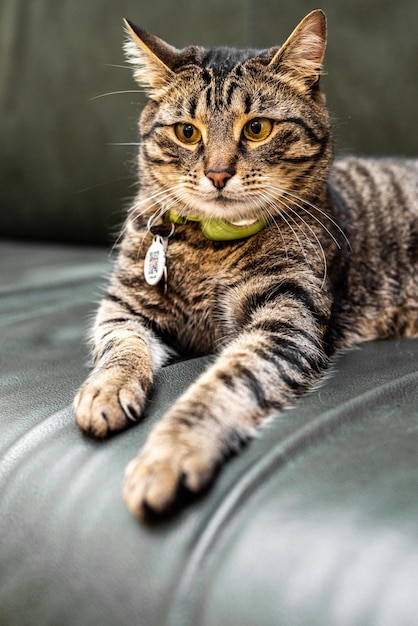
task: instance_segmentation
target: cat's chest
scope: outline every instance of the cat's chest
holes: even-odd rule
[[[168,243],[165,253],[165,272],[159,284],[155,286],[147,285],[144,280],[141,296],[147,311],[161,327],[172,333],[177,349],[201,353],[212,352],[225,335],[226,329],[223,321],[226,295],[240,274],[240,264],[236,245],[214,245],[204,242],[174,241]]]
[[[209,247],[191,246],[182,242],[178,243],[174,242],[167,247],[166,264],[166,274],[164,294],[165,305],[170,308],[174,305],[180,307],[186,316],[194,319],[194,323],[198,324],[200,317],[212,318],[215,311],[219,306],[219,296],[226,289],[229,281],[228,277],[237,270],[229,266],[227,258],[223,254],[219,254]]]
[[[187,300],[191,294],[210,297],[221,289],[226,287],[242,272],[242,262],[247,245],[245,241],[232,243],[228,242],[212,242],[201,236],[198,238],[189,236],[189,238],[171,242],[169,241],[166,249],[167,285],[180,294]]]

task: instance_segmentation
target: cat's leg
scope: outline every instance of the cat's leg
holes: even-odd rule
[[[179,489],[183,487],[192,492],[199,492],[211,481],[219,464],[255,434],[257,427],[276,412],[288,406],[317,382],[327,367],[328,360],[322,347],[317,323],[305,312],[303,316],[293,316],[290,308],[287,322],[271,319],[252,324],[224,350],[217,360],[180,398],[153,430],[141,453],[127,466],[124,488],[124,499],[129,509],[137,516],[143,517],[150,513],[160,514],[170,509],[174,503]]]
[[[99,308],[93,330],[93,345],[94,369],[75,397],[74,406],[77,423],[83,431],[100,438],[127,427],[141,418],[144,410],[146,399],[151,387],[155,370],[163,364],[168,356],[168,350],[152,333],[142,325],[141,321],[121,304],[105,299]]]

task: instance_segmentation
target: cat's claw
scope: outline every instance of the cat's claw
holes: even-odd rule
[[[143,451],[140,455],[132,460],[126,468],[123,492],[123,498],[129,510],[138,518],[146,519],[155,515],[160,515],[170,513],[177,503],[179,494],[182,490],[196,494],[205,489],[210,483],[213,478],[217,464],[201,451],[194,451],[183,449],[180,444],[175,452],[169,455],[163,456],[157,448]]]
[[[85,432],[90,435],[101,438],[108,436],[113,433],[128,428],[132,423],[140,420],[145,402],[145,394],[139,382],[135,379],[131,380],[124,379],[122,384],[111,370],[97,377],[93,377],[86,382],[75,397],[74,404],[77,425]]]

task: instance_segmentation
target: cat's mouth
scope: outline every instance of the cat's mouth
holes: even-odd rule
[[[197,196],[189,196],[188,200],[189,212],[195,215],[201,219],[209,219],[213,218],[217,219],[224,220],[234,226],[250,226],[257,222],[260,218],[260,212],[261,206],[257,206],[257,203],[253,201],[250,206],[244,207],[242,194],[240,196],[219,192],[216,196],[211,194],[208,198],[204,193]]]

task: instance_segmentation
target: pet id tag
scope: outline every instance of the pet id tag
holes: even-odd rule
[[[153,286],[157,285],[163,277],[166,278],[166,248],[163,238],[159,235],[154,235],[154,239],[146,254],[144,265],[144,277],[148,285]]]

